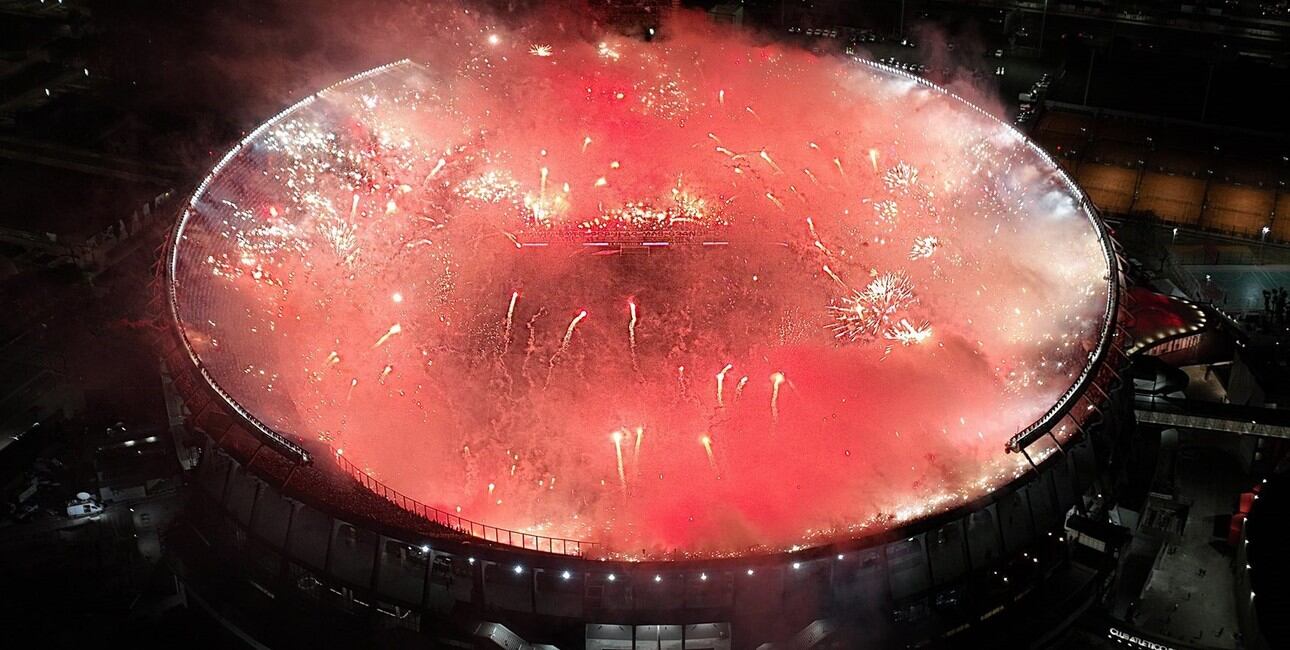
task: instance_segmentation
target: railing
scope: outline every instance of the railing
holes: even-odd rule
[[[294,112],[313,103],[333,88],[369,77],[396,66],[410,65],[410,61],[405,59],[369,70],[332,85],[300,101],[277,114],[248,134],[223,156],[197,186],[171,232],[165,260],[166,297],[171,320],[177,328],[183,348],[205,381],[232,411],[237,413],[263,439],[276,446],[278,450],[304,464],[312,462],[309,452],[291,439],[259,420],[223,389],[207,369],[191,344],[180,310],[177,284],[181,244],[189,221],[196,212],[198,203],[214,180],[242,151],[263,134]]]
[[[1087,362],[1077,379],[1045,414],[1009,439],[1004,447],[1007,453],[1022,452],[1027,446],[1046,433],[1072,411],[1079,398],[1095,382],[1103,361],[1110,355],[1115,343],[1119,312],[1119,297],[1124,279],[1117,251],[1092,202],[1055,159],[1022,133],[1016,126],[1003,121],[989,112],[948,89],[938,86],[920,77],[887,65],[857,58],[857,62],[918,84],[955,99],[1007,130],[1033,153],[1050,165],[1055,176],[1078,201],[1080,209],[1097,235],[1109,272],[1107,280],[1108,297],[1104,312],[1098,347],[1089,354]],[[1084,419],[1080,414],[1072,414],[1077,423]]]
[[[1120,262],[1109,235],[1098,218],[1092,204],[1059,168],[1059,172],[1081,199],[1081,208],[1090,219],[1097,234],[1110,269],[1107,285],[1108,298],[1103,317],[1098,347],[1089,353],[1088,360],[1076,380],[1044,415],[1009,439],[1005,446],[1007,453],[1018,452],[1048,431],[1065,416],[1071,414],[1078,423],[1083,421],[1083,414],[1074,413],[1073,409],[1078,400],[1096,380],[1102,364],[1110,354],[1115,342],[1119,311],[1119,297],[1122,290],[1123,277]]]
[[[180,311],[177,287],[180,244],[183,240],[185,228],[210,184],[220,173],[246,146],[291,113],[315,101],[333,88],[374,75],[392,67],[412,64],[404,60],[373,69],[347,79],[310,96],[278,114],[247,135],[219,161],[197,187],[171,233],[165,266],[166,300],[172,323],[177,327],[183,348],[205,382],[228,407],[250,425],[259,436],[299,462],[307,464],[312,460],[308,450],[259,420],[223,389],[207,369],[191,345]],[[563,555],[585,556],[599,544],[591,542],[531,534],[479,523],[416,501],[383,484],[345,458],[338,449],[330,454],[340,468],[373,492],[385,498],[401,508],[450,529],[488,541]]]
[[[1117,256],[1110,239],[1086,195],[1054,160],[1017,129],[951,91],[894,67],[862,59],[854,59],[860,63],[950,96],[1007,129],[1053,168],[1055,174],[1079,200],[1081,208],[1095,229],[1112,272],[1108,279],[1108,299],[1098,348],[1089,355],[1089,361],[1077,380],[1045,415],[1010,439],[1005,448],[1010,452],[1019,451],[1039,437],[1070,412],[1079,396],[1096,377],[1095,373],[1112,348],[1117,323],[1119,284],[1123,280]],[[311,455],[302,446],[260,421],[224,390],[207,370],[190,343],[180,312],[177,288],[179,250],[186,226],[208,186],[245,146],[292,112],[311,103],[330,89],[409,62],[405,60],[368,71],[327,88],[286,109],[250,133],[223,157],[198,186],[172,232],[166,259],[167,300],[172,322],[176,325],[184,349],[204,380],[220,398],[264,439],[305,464],[311,462]],[[488,541],[542,552],[585,557],[600,544],[593,542],[532,534],[484,524],[426,505],[387,486],[347,459],[340,450],[332,449],[330,455],[341,469],[368,489],[403,509],[449,529]]]
[[[341,451],[332,449],[330,455],[341,469],[375,494],[383,497],[403,509],[449,529],[488,541],[532,550],[564,555],[585,557],[600,544],[579,540],[539,535],[506,529],[477,522],[424,504],[393,489],[373,477],[345,457]]]

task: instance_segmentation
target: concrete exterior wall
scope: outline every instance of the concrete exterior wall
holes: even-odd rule
[[[195,483],[204,496],[219,504],[228,526],[251,540],[248,551],[261,571],[306,572],[373,601],[447,617],[468,606],[504,621],[508,615],[535,616],[566,622],[595,621],[622,625],[727,620],[737,629],[750,626],[792,634],[822,612],[846,612],[855,620],[872,621],[878,636],[935,635],[937,630],[917,622],[930,616],[943,592],[956,604],[965,586],[1030,550],[1059,534],[1065,514],[1092,483],[1096,464],[1090,444],[1082,440],[1048,459],[1039,473],[962,513],[899,539],[863,547],[753,559],[745,566],[722,561],[703,567],[694,563],[643,565],[593,562],[557,555],[451,548],[365,529],[286,496],[273,485],[253,476],[218,448],[209,449],[195,475]]]

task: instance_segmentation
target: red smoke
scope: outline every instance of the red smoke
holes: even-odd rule
[[[387,484],[432,505],[490,524],[556,536],[595,539],[620,554],[718,553],[810,543],[935,512],[987,491],[1019,470],[1001,451],[1006,438],[1044,413],[1079,373],[1100,327],[1108,265],[1094,230],[1051,164],[1005,126],[934,88],[851,60],[816,56],[790,47],[752,45],[736,32],[686,20],[667,25],[653,44],[607,34],[574,38],[561,28],[505,31],[482,19],[456,28],[424,65],[409,63],[336,88],[261,133],[208,187],[184,231],[177,272],[181,320],[217,381],[270,425],[308,440],[326,439]]]

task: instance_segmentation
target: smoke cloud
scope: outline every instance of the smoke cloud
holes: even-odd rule
[[[263,130],[213,178],[186,224],[177,263],[180,316],[195,349],[221,386],[273,427],[315,443],[333,444],[389,485],[426,503],[484,523],[540,534],[596,540],[619,556],[701,555],[784,548],[875,530],[957,505],[1004,483],[1023,469],[1002,451],[1005,439],[1041,416],[1076,379],[1097,339],[1106,302],[1107,266],[1096,231],[1050,163],[1006,126],[942,91],[866,64],[769,43],[685,14],[661,25],[653,43],[632,39],[560,13],[518,29],[463,8],[439,8],[408,16],[359,16],[337,33],[335,17],[300,16],[336,41],[308,59],[315,43],[287,41],[316,72],[359,61],[413,59],[333,88]],[[288,62],[242,69],[235,53],[226,66],[242,84],[321,87],[331,82]],[[406,24],[438,24],[409,41]],[[377,39],[371,33],[391,24],[397,38]],[[267,27],[257,40],[268,47],[277,33]]]

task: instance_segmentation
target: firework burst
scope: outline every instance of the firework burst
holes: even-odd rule
[[[828,308],[835,318],[830,327],[837,339],[848,342],[874,339],[889,329],[900,313],[906,312],[918,303],[912,283],[906,274],[899,272],[887,272],[874,277],[863,290],[856,291],[839,299],[837,303]]]
[[[230,398],[284,435],[332,444],[400,493],[469,519],[523,532],[600,541],[617,554],[788,548],[886,528],[963,503],[1028,470],[1000,452],[1004,440],[1045,413],[1084,374],[1113,290],[1100,230],[1056,165],[1012,130],[950,95],[859,61],[835,60],[773,45],[750,47],[741,36],[679,24],[652,44],[610,35],[598,44],[566,35],[593,33],[579,24],[483,30],[456,22],[456,47],[437,48],[433,64],[394,64],[325,89],[253,132],[201,186],[173,237],[173,307],[190,353]]]

